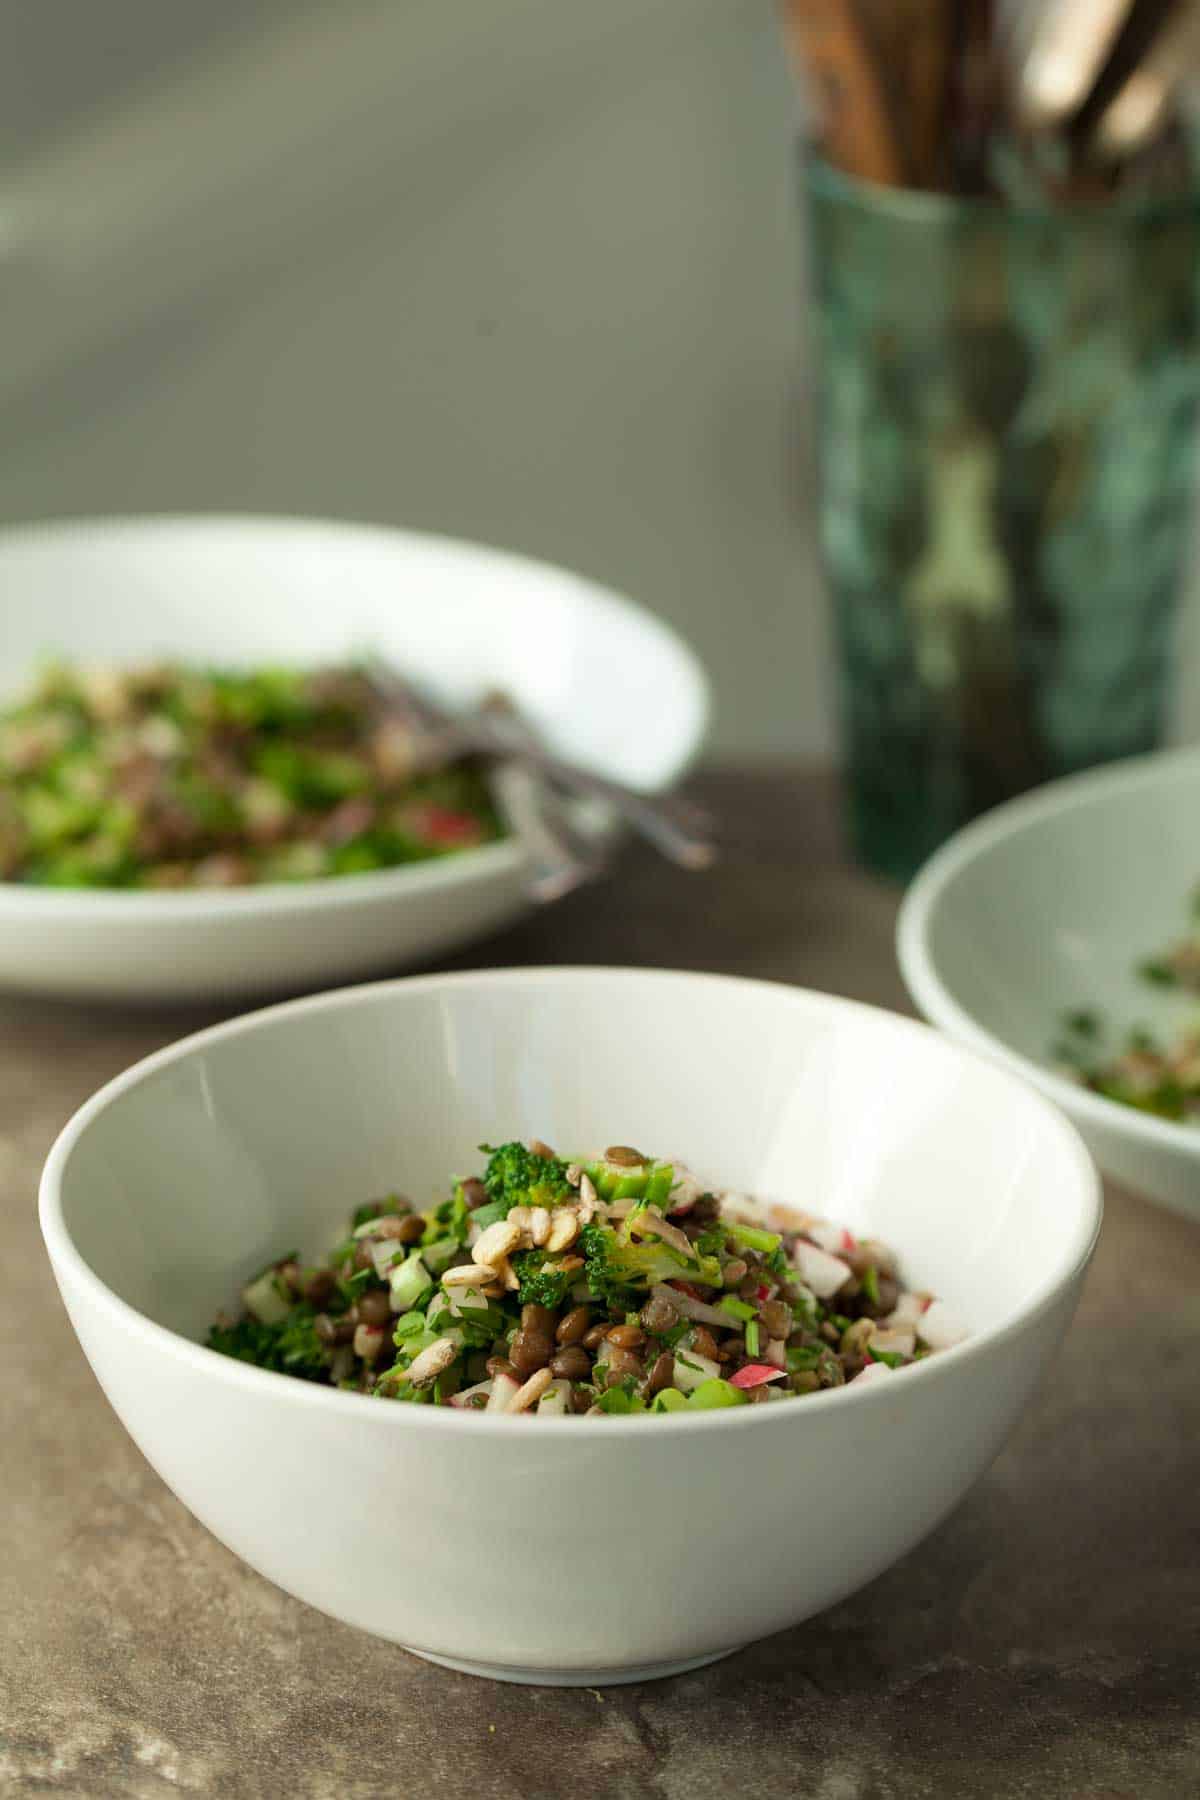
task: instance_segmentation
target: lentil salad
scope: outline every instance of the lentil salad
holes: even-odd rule
[[[457,1181],[450,1199],[421,1211],[395,1193],[357,1208],[345,1236],[322,1264],[306,1265],[294,1254],[277,1259],[243,1288],[240,1316],[219,1315],[206,1340],[210,1349],[270,1370],[391,1400],[510,1415],[621,1415],[769,1404],[893,1373],[963,1339],[967,1332],[943,1302],[903,1287],[893,1252],[827,1221],[777,1206],[763,1223],[746,1197],[714,1193],[684,1166],[617,1144],[594,1158],[564,1159],[537,1139],[489,1148],[484,1173]]]
[[[476,759],[429,760],[408,721],[398,716],[366,669],[354,668],[218,670],[166,664],[119,670],[50,665],[29,694],[0,713],[0,880],[61,887],[170,889],[305,880],[394,867],[474,847],[502,835],[483,767]]]
[[[1200,1021],[1193,1019],[1182,1028],[1153,1030],[1144,1024],[1133,1027],[1115,1048],[1101,1013],[1085,1007],[1065,1013],[1053,1055],[1066,1071],[1088,1089],[1116,1102],[1167,1119],[1184,1122],[1200,1120]],[[1200,997],[1200,894],[1192,895],[1192,930],[1160,953],[1139,963],[1136,973],[1151,988]]]

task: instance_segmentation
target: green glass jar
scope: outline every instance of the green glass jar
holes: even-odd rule
[[[806,155],[822,555],[835,615],[851,835],[863,861],[903,879],[959,824],[991,805],[1049,777],[1158,746],[1164,733],[1179,588],[1190,537],[1200,364],[1200,200],[1194,195],[1044,211],[869,187]]]

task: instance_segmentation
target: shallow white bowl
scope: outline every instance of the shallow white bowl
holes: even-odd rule
[[[630,602],[562,570],[491,549],[423,535],[342,523],[252,518],[182,518],[53,524],[0,533],[0,695],[20,691],[46,655],[134,664],[157,656],[240,665],[272,660],[306,665],[376,651],[453,705],[467,705],[490,687],[506,688],[554,749],[648,792],[669,786],[696,755],[709,707],[706,680],[694,656],[666,625]],[[513,921],[527,907],[525,858],[513,840],[435,861],[379,873],[219,892],[73,892],[0,883],[0,986],[64,995],[215,998],[331,982],[429,957]]]
[[[1020,1071],[1072,1116],[1104,1171],[1161,1203],[1200,1219],[1200,1127],[1153,1118],[1084,1090],[1052,1066],[1051,1053],[1065,1010],[1095,1007],[1118,1034],[1141,1022],[1170,1031],[1197,1012],[1196,1003],[1152,988],[1136,976],[1136,964],[1186,933],[1190,898],[1200,872],[1200,752],[1190,750],[1134,760],[1057,782],[991,812],[956,835],[923,867],[906,895],[898,926],[898,954],[905,981],[920,1011],[953,1038]]]
[[[670,1673],[792,1624],[848,1594],[912,1547],[953,1507],[998,1451],[1070,1318],[1101,1219],[1097,1177],[1073,1128],[1033,1090],[919,1025],[828,996],[766,984],[674,973],[568,969],[430,976],[294,1002],[193,1036],[111,1082],[74,1117],[51,1152],[41,1186],[42,1229],[70,1317],[106,1395],[147,1458],[199,1520],[262,1574],[327,1613],[459,1667],[510,1679],[592,1684]],[[195,1341],[248,1274],[281,1251],[325,1247],[358,1201],[393,1185],[421,1197],[479,1165],[479,1142],[537,1133],[564,1149],[621,1139],[683,1156],[716,1182],[817,1208],[897,1247],[909,1278],[938,1292],[971,1323],[972,1340],[884,1381],[782,1404],[684,1418],[485,1418],[326,1390],[224,1359]]]

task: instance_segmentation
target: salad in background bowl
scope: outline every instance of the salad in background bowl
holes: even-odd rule
[[[1191,1038],[1200,1008],[1190,988],[1192,949],[1185,935],[1187,896],[1195,889],[1200,798],[1200,751],[1192,749],[1135,759],[1055,782],[991,811],[951,839],[921,870],[906,894],[897,928],[898,955],[908,990],[924,1015],[958,1042],[998,1060],[1036,1084],[1075,1121],[1105,1173],[1160,1203],[1200,1220],[1200,1136],[1191,1102],[1194,1074]]]
[[[402,674],[449,712],[465,712],[500,690],[549,750],[652,796],[673,786],[697,754],[707,721],[708,685],[696,658],[669,628],[640,607],[572,574],[497,550],[394,530],[323,521],[204,517],[43,524],[0,533],[0,578],[7,606],[0,655],[6,798],[0,825],[0,986],[68,997],[220,1000],[393,970],[501,928],[530,907],[531,858],[518,836],[501,834],[468,765],[458,764],[423,791],[381,794],[379,763],[372,763],[367,789],[340,758],[347,745],[315,742],[280,721],[296,698],[289,685],[369,659]],[[191,779],[181,816],[153,781],[156,750],[170,764],[180,731],[184,754],[218,749],[188,712],[185,689],[217,670],[216,707],[258,716],[253,756],[227,780]],[[127,702],[120,671],[180,671],[165,712],[133,705],[151,734],[141,765],[118,758],[134,796],[111,794],[107,770],[88,760],[106,729],[101,713]],[[80,743],[48,746],[10,717],[48,660],[98,675],[74,711]],[[595,807],[572,813],[583,839],[608,832]],[[280,801],[288,810],[273,858],[250,838],[280,830]],[[364,825],[360,801],[387,801],[380,827]],[[37,759],[48,754],[53,780],[39,784]],[[22,796],[44,785],[29,816]]]

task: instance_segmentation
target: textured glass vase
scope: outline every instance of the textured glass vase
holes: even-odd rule
[[[1046,778],[1157,746],[1163,735],[1180,576],[1189,544],[1200,367],[1200,202],[1195,197],[1041,212],[870,187],[805,158],[823,558],[839,639],[843,730],[852,837],[865,862],[902,879],[947,835],[975,813]]]

